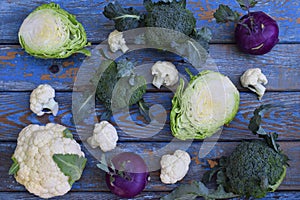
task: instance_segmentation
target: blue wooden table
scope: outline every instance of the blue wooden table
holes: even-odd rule
[[[262,0],[254,10],[261,10],[267,12],[278,21],[280,28],[280,41],[270,53],[262,56],[253,56],[240,53],[234,44],[233,33],[234,26],[230,24],[218,25],[213,18],[213,13],[220,3],[228,4],[235,8],[239,6],[233,1],[191,0],[187,5],[197,19],[197,26],[209,26],[213,31],[213,39],[210,46],[210,54],[217,65],[219,71],[230,78],[240,91],[241,99],[239,112],[232,123],[223,129],[223,133],[214,147],[206,157],[199,158],[198,153],[202,140],[194,141],[188,150],[192,158],[190,169],[186,177],[178,183],[173,185],[166,185],[161,183],[159,177],[159,171],[151,172],[151,180],[144,191],[136,199],[156,199],[169,192],[182,183],[187,183],[194,179],[199,180],[212,163],[212,159],[218,158],[223,155],[228,155],[241,140],[255,138],[247,129],[247,124],[254,109],[263,103],[278,103],[286,106],[269,113],[265,122],[265,129],[269,131],[275,131],[280,134],[280,144],[282,148],[291,159],[285,180],[276,192],[268,195],[265,199],[300,199],[300,63],[300,1],[284,0]],[[0,0],[0,7],[0,133],[0,199],[38,199],[26,191],[24,187],[17,183],[13,177],[8,175],[8,170],[11,164],[10,158],[15,148],[18,134],[22,128],[32,123],[41,125],[51,122],[62,124],[70,128],[73,132],[77,140],[81,143],[72,119],[72,90],[76,75],[85,57],[81,55],[74,55],[66,59],[56,60],[46,60],[34,58],[26,53],[19,46],[17,36],[18,30],[22,22],[31,11],[38,6],[49,1],[41,1],[27,0],[20,1]],[[105,18],[102,13],[107,1],[86,0],[78,1],[73,0],[65,1],[53,0],[65,9],[76,16],[86,29],[88,39],[94,46],[106,39],[108,35],[113,29],[113,23]],[[103,172],[97,169],[96,165],[98,161],[83,147],[88,159],[86,168],[81,179],[73,185],[72,190],[66,195],[57,199],[118,199],[115,195],[111,194],[105,184]],[[31,91],[41,83],[47,83],[53,86],[57,93],[56,99],[60,105],[60,110],[57,117],[50,115],[38,117],[29,110],[29,96]],[[118,129],[120,140],[118,144],[124,149],[129,151],[149,153],[167,145],[172,139],[168,120],[163,129],[153,137],[140,139],[131,136]],[[241,87],[238,79],[247,68],[260,67],[268,79],[267,92],[261,101],[257,101],[256,95]],[[158,60],[168,60],[183,68],[187,63],[183,62],[181,58],[172,54],[158,52],[153,50],[147,50],[128,54],[141,63],[149,63]],[[165,89],[157,90],[149,85],[148,90],[144,97],[146,102],[150,104],[161,104],[168,112],[171,108],[171,99],[174,94]],[[142,0],[125,1],[127,6],[134,6],[143,12]],[[127,117],[120,113],[111,122],[120,121]],[[60,70],[56,73],[52,73],[49,69],[56,64]],[[97,104],[96,109],[99,114],[105,109],[101,104]],[[133,107],[130,111],[132,115],[138,115],[138,107]],[[149,131],[142,128],[134,131]]]

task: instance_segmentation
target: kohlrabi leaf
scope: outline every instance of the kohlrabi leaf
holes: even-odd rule
[[[67,138],[74,139],[73,136],[73,135],[70,130],[66,128],[63,132],[64,137]]]
[[[262,118],[265,112],[276,106],[269,104],[265,104],[267,105],[262,105],[254,111],[254,115],[250,120],[250,122],[248,126],[249,130],[251,130],[253,134],[257,135],[258,133],[259,137],[264,138],[268,145],[273,148],[277,152],[279,152],[279,146],[276,142],[277,137],[278,139],[278,134],[276,133],[268,133],[262,128],[261,124]]]
[[[217,23],[237,22],[239,21],[240,16],[238,12],[232,10],[229,6],[221,4],[220,3],[219,7],[213,15],[216,20]]]
[[[20,167],[18,162],[15,157],[10,158],[12,159],[13,163],[9,170],[9,175],[14,175],[18,172],[19,168]]]
[[[257,1],[253,0],[236,0],[239,4],[242,9],[245,10],[249,10],[249,9],[254,7],[256,5]]]
[[[107,162],[106,159],[105,154],[102,154],[100,163],[96,165],[98,168],[107,173],[110,173],[109,167]]]
[[[100,163],[96,165],[98,168],[107,173],[110,173],[109,169],[107,165],[102,163]]]
[[[161,198],[161,200],[188,200],[195,199],[198,197],[202,197],[205,199],[221,199],[237,197],[239,195],[232,194],[234,193],[229,193],[225,192],[222,186],[219,186],[217,190],[211,190],[206,187],[201,181],[197,182],[195,181],[190,184],[182,184],[169,194]]]
[[[60,169],[63,174],[69,177],[69,183],[71,187],[75,181],[79,180],[85,167],[87,160],[85,157],[80,156],[76,154],[54,154],[53,157],[54,162],[55,162]]]
[[[131,7],[129,8],[124,8],[117,2],[113,3],[110,3],[106,6],[105,6],[103,14],[109,19],[113,20],[115,23],[115,27],[117,30],[122,32],[127,30],[132,29],[139,27],[140,21],[142,19],[142,15],[135,9]]]

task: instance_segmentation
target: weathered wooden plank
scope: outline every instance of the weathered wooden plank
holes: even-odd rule
[[[243,72],[249,68],[260,67],[268,78],[269,82],[267,86],[267,90],[272,91],[300,91],[300,70],[299,66],[300,58],[300,44],[297,45],[287,44],[277,45],[272,52],[264,56],[252,56],[243,54],[237,51],[235,45],[211,45],[210,50],[210,54],[216,66],[215,69],[228,76],[241,91],[248,91],[241,87],[239,79]],[[27,54],[18,46],[0,46],[0,67],[1,71],[0,78],[0,90],[5,91],[26,91],[34,89],[38,84],[45,83],[50,83],[57,91],[70,91],[73,87],[74,81],[82,63],[85,58],[83,55],[78,54],[66,59],[54,60],[35,59]],[[151,63],[161,60],[167,60],[173,62],[177,67],[180,73],[186,76],[185,68],[192,66],[185,62],[181,57],[171,53],[152,50],[133,51],[125,55],[125,56],[138,62],[138,65],[149,64],[144,70],[145,74],[149,76],[150,83],[152,79],[150,72]],[[52,65],[57,65],[59,69],[58,73],[52,73],[49,69]],[[148,83],[148,89],[153,91],[158,90]],[[163,87],[161,91],[167,91]],[[193,73],[198,73],[195,69]]]
[[[119,200],[121,199],[117,196],[109,192],[70,192],[66,194],[66,195],[54,198],[51,199],[56,200],[83,200],[81,199],[90,200]],[[27,192],[0,192],[0,199],[7,200],[23,199],[30,200],[34,200],[41,199],[31,194]],[[151,200],[158,199],[162,196],[167,194],[167,192],[144,192],[132,199],[139,200]],[[286,192],[276,192],[275,194],[282,196],[291,197],[296,197],[298,193]]]
[[[66,126],[75,132],[75,126],[73,122],[71,110],[72,106],[72,97],[70,92],[57,93],[56,99],[59,103],[60,109],[58,116],[46,115],[42,117],[38,117],[29,110],[29,97],[30,93],[18,93],[4,92],[0,94],[0,109],[1,107],[0,122],[1,129],[0,136],[0,141],[15,141],[21,129],[31,123],[44,124],[49,122],[58,123]],[[161,121],[163,125],[153,125],[145,126],[139,113],[137,106],[132,107],[129,113],[120,112],[115,114],[112,122],[117,128],[121,141],[169,141],[173,138],[171,134],[169,123],[169,112],[171,109],[171,103],[172,93],[152,93],[150,92],[145,94],[144,99],[151,106],[157,104],[162,106],[153,111],[157,120]],[[299,121],[300,99],[300,92],[287,93],[279,92],[271,93],[267,93],[262,102],[263,104],[271,103],[285,106],[281,108],[276,108],[268,114],[264,120],[264,126],[267,131],[277,131],[280,135],[280,140],[290,140],[292,141],[300,139],[300,125]],[[247,128],[249,120],[252,116],[253,110],[262,103],[257,101],[255,95],[251,93],[241,93],[240,109],[235,119],[231,122],[229,126],[223,128],[222,136],[219,139],[223,141],[241,140],[255,137]],[[97,102],[96,110],[96,114],[99,115],[104,111],[104,107]],[[92,127],[92,126],[78,126],[77,128],[86,130]],[[139,133],[139,137],[134,136]],[[164,111],[167,117],[165,119]],[[78,134],[75,138],[78,139]],[[133,123],[132,120],[138,124]],[[213,137],[212,139],[218,139]]]
[[[109,192],[70,192],[65,195],[60,197],[54,198],[52,199],[55,200],[68,200],[70,199],[75,200],[79,200],[83,199],[88,200],[100,200],[98,199],[105,200],[120,200],[120,198],[113,194]],[[294,191],[296,192],[282,192],[278,191],[280,192],[269,193],[265,198],[261,198],[260,200],[275,200],[273,199],[282,200],[287,200],[285,199],[293,200],[300,199],[300,192]],[[35,200],[40,198],[26,192],[0,192],[0,199],[7,200],[23,199],[30,200]],[[132,199],[139,200],[157,200],[161,197],[167,194],[167,192],[142,192],[142,193],[134,198]],[[198,200],[203,198],[197,198]],[[234,200],[236,199],[231,199]]]
[[[96,43],[104,40],[113,29],[113,22],[106,19],[102,13],[104,6],[109,3],[105,1],[92,1],[88,0],[82,1],[62,1],[56,0],[52,2],[59,3],[64,9],[77,16],[78,21],[82,23],[86,30],[89,41]],[[280,42],[299,42],[300,38],[299,34],[300,30],[300,20],[299,1],[283,1],[277,0],[273,1],[267,0],[263,0],[252,10],[261,10],[266,12],[277,20],[280,27]],[[208,26],[213,30],[213,42],[234,42],[233,36],[234,26],[233,24],[225,24],[223,25],[217,24],[213,18],[213,13],[221,3],[230,5],[242,14],[242,10],[238,8],[238,5],[235,1],[225,0],[210,1],[204,0],[199,1],[194,0],[190,1],[187,1],[187,6],[194,14],[197,20],[197,27]],[[18,43],[17,36],[18,30],[22,22],[31,11],[43,3],[49,3],[49,1],[39,1],[39,2],[31,0],[21,1],[16,1],[4,0],[0,2],[0,7],[2,11],[0,14],[1,20],[0,28],[1,32],[0,39],[0,43]],[[143,0],[130,0],[123,4],[127,6],[133,6],[142,12],[146,10],[142,5]]]
[[[151,179],[145,189],[146,192],[151,191],[171,191],[177,186],[182,183],[187,183],[193,180],[201,180],[202,175],[210,168],[210,162],[214,159],[219,158],[230,154],[238,143],[236,142],[219,142],[215,144],[210,142],[203,143],[201,142],[194,142],[187,150],[192,159],[188,173],[183,180],[175,184],[170,185],[162,184],[159,177],[159,169],[155,168],[156,171],[152,171],[150,174]],[[84,148],[85,153],[88,159],[87,165],[80,180],[73,185],[72,191],[81,192],[79,191],[101,192],[109,191],[104,180],[104,172],[100,171],[95,165],[99,162]],[[280,187],[279,190],[287,190],[291,191],[296,190],[300,190],[300,177],[299,168],[300,160],[299,151],[300,149],[299,142],[280,142],[281,147],[290,159],[289,163],[290,167],[288,168],[287,175]],[[118,143],[118,147],[121,151],[134,152],[144,157],[148,166],[159,163],[160,155],[161,152],[169,153],[174,152],[169,150],[171,148],[165,146],[171,143],[160,143],[162,142],[153,143],[143,142],[145,143],[125,142]],[[9,176],[8,173],[9,168],[12,163],[10,158],[14,151],[16,143],[0,143],[0,149],[1,155],[0,159],[1,163],[0,170],[1,175],[0,180],[0,191],[12,192],[19,191],[25,191],[25,188],[16,182],[13,176]],[[174,149],[179,148],[185,148],[179,143],[173,145]],[[199,151],[203,144],[205,146],[205,150],[208,154],[204,153],[204,151]],[[166,151],[161,149],[166,148]]]

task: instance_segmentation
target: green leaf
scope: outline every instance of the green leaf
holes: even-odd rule
[[[210,190],[210,195],[209,193],[208,199],[227,199],[237,197],[239,197],[239,195],[234,194],[230,192],[228,193],[225,191],[222,185],[219,185],[217,189],[218,190]]]
[[[56,163],[64,175],[65,175],[69,177],[69,183],[71,187],[75,181],[79,180],[85,167],[87,160],[85,157],[80,156],[76,154],[54,154],[53,157],[54,162]]]
[[[271,147],[277,152],[279,152],[279,146],[276,142],[277,137],[278,139],[278,134],[274,133],[268,133],[262,128],[261,123],[263,115],[272,108],[274,107],[278,107],[277,105],[267,104],[266,105],[262,105],[254,111],[254,115],[250,120],[250,122],[248,126],[248,129],[252,131],[252,133],[256,135],[257,134],[260,136],[258,137],[264,138],[267,144]]]
[[[101,162],[99,164],[95,165],[100,169],[107,173],[111,173],[110,172],[107,161],[106,160],[105,154],[102,154],[101,158]]]
[[[106,7],[105,5],[103,14],[109,19],[113,20],[115,23],[115,28],[119,31],[127,31],[125,30],[133,29],[139,27],[139,25],[143,17],[137,10],[131,7],[129,8],[124,8],[117,2],[113,3],[109,3]]]
[[[151,116],[150,118],[149,108],[147,104],[145,103],[144,99],[141,99],[138,103],[139,107],[139,111],[141,115],[142,115],[147,122],[151,122]]]
[[[237,23],[239,20],[240,16],[238,12],[231,10],[229,6],[221,4],[220,3],[219,7],[213,15],[216,20],[217,23],[222,23],[233,22]]]
[[[242,9],[245,10],[249,10],[249,9],[254,7],[256,5],[257,1],[253,0],[236,0],[239,4]]]
[[[67,138],[74,139],[73,136],[73,135],[70,130],[66,128],[63,132],[64,137]]]
[[[11,166],[9,170],[9,175],[15,175],[18,171],[20,167],[18,163],[18,162],[15,157],[10,158],[12,159],[13,163]]]
[[[190,184],[182,184],[169,194],[161,198],[161,200],[180,200],[187,199],[185,200],[195,199],[198,197],[204,197],[204,199],[220,199],[237,197],[239,195],[232,194],[234,193],[229,193],[225,192],[222,186],[219,186],[217,190],[211,190],[206,187],[201,181],[197,182],[195,181]]]
[[[189,36],[192,38],[196,40],[204,49],[208,51],[209,49],[209,43],[212,38],[212,33],[211,29],[210,29],[206,27],[202,27],[201,29],[195,29],[191,35]]]

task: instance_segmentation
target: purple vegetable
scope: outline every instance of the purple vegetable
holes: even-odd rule
[[[279,29],[277,22],[272,18],[264,12],[259,11],[257,12],[252,12],[242,17],[236,27],[235,32],[235,36],[236,42],[238,46],[243,52],[256,55],[260,55],[268,53],[274,46],[278,43]]]
[[[238,12],[232,10],[229,6],[221,4],[214,14],[217,23],[222,23],[233,22],[237,25],[235,29],[235,36],[236,42],[241,51],[249,54],[260,55],[268,53],[278,42],[279,30],[278,24],[275,20],[265,13],[261,11],[254,12],[250,12],[250,8],[252,8],[256,5],[257,1],[255,0],[236,0],[239,4],[241,8],[248,13],[241,18]]]
[[[137,195],[142,192],[148,182],[149,174],[147,166],[144,161],[139,155],[130,152],[126,152],[116,155],[111,161],[113,168],[110,169],[110,173],[106,173],[106,181],[107,185],[111,192],[123,198],[131,198]]]

